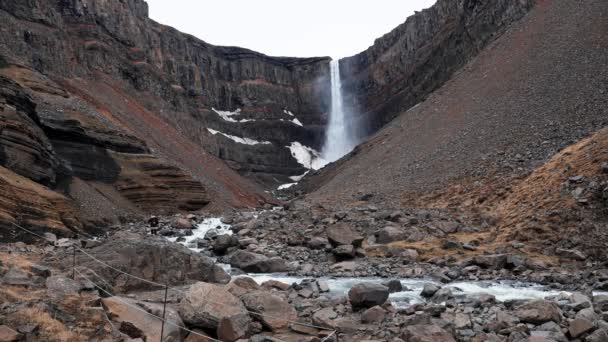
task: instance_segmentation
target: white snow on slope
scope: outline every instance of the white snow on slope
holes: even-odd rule
[[[259,141],[248,138],[243,138],[231,135],[226,134],[209,128],[206,129],[213,135],[220,134],[236,142],[242,144],[251,145],[255,145],[264,144],[262,145],[272,144],[271,142],[267,141]]]
[[[254,121],[250,119],[242,119],[238,120],[231,117],[240,115],[241,111],[241,109],[237,109],[237,110],[233,112],[229,111],[225,111],[217,110],[214,108],[211,109],[220,116],[223,120],[231,122],[245,122]]]
[[[290,116],[295,117],[290,121],[293,123],[299,126],[303,126],[303,125],[295,116],[292,112],[287,110],[283,110],[284,113]],[[281,121],[283,121],[282,119]]]
[[[298,142],[292,142],[290,146],[285,146],[290,149],[293,157],[303,166],[308,169],[312,169],[317,170],[323,167],[328,164],[328,161],[324,160],[321,156],[319,152],[309,147],[305,146]]]
[[[277,189],[278,190],[282,190],[290,188],[295,185],[299,183],[287,183],[289,184],[284,184],[279,186]]]

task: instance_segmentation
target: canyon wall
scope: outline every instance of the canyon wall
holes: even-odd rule
[[[275,58],[242,48],[214,46],[149,19],[147,5],[143,0],[111,1],[90,0],[17,2],[2,0],[0,4],[0,18],[4,24],[0,36],[0,50],[2,54],[55,79],[86,81],[88,86],[75,85],[81,96],[98,99],[100,90],[94,88],[107,86],[134,99],[145,109],[152,112],[187,138],[212,154],[227,161],[232,168],[270,187],[288,181],[287,177],[304,173],[306,169],[293,158],[287,146],[296,141],[318,150],[323,140],[323,128],[327,114],[328,58]],[[273,143],[262,147],[238,143],[226,135]],[[241,114],[233,119],[224,119],[217,112],[237,112]],[[209,128],[225,134],[210,134]]]
[[[492,0],[488,1],[470,0],[439,0],[435,5],[408,18],[407,21],[379,39],[367,50],[356,55],[340,60],[346,104],[358,115],[364,129],[360,134],[365,135],[371,134],[392,120],[395,116],[422,101],[431,93],[440,87],[458,70],[474,57],[490,42],[500,35],[510,24],[524,16],[534,4],[535,0]]]

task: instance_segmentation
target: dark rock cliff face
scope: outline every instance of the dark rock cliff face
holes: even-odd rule
[[[408,18],[406,22],[376,41],[374,45],[360,54],[341,60],[342,83],[345,93],[345,101],[358,114],[364,128],[362,135],[371,134],[390,121],[398,114],[422,101],[432,92],[440,87],[458,70],[474,57],[491,41],[501,34],[508,25],[524,16],[534,6],[535,0],[491,0],[487,1],[471,0],[439,0],[435,5]]]
[[[241,48],[213,46],[175,29],[158,24],[148,18],[147,4],[143,0],[109,1],[87,0],[14,1],[0,0],[0,19],[4,23],[0,38],[0,51],[46,75],[71,79],[83,78],[99,82],[98,73],[102,73],[115,82],[112,86],[133,95],[148,110],[158,114],[162,119],[190,140],[202,146],[209,152],[229,162],[233,168],[268,185],[284,182],[288,176],[302,174],[305,170],[290,154],[286,146],[295,141],[319,150],[323,139],[323,126],[326,119],[328,58],[275,58]],[[262,149],[235,143],[221,134],[210,134],[207,128],[237,137],[268,141],[273,144]],[[242,113],[233,120],[224,120],[215,110]],[[286,111],[292,112],[302,125],[295,124]]]

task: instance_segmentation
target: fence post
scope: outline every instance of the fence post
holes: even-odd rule
[[[75,273],[76,257],[76,247],[77,246],[73,245],[73,263],[72,278],[74,281],[75,277]]]
[[[165,316],[167,300],[168,286],[167,284],[165,287],[164,300],[163,305],[162,322],[161,329],[160,342],[163,342],[164,329],[165,321]]]

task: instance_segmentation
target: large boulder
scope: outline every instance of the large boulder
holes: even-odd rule
[[[332,246],[336,247],[342,245],[352,245],[356,247],[361,247],[364,238],[354,230],[348,225],[343,223],[339,223],[330,226],[326,228],[327,237]]]
[[[350,301],[353,308],[370,308],[377,305],[381,305],[385,303],[389,296],[389,291],[388,287],[380,284],[372,283],[362,283],[354,286],[349,290],[348,295]]]
[[[270,258],[260,254],[239,250],[230,256],[230,265],[246,272],[257,273],[268,273],[287,272],[287,266],[284,260],[279,257],[274,257]]]
[[[77,265],[86,267],[94,271],[113,285],[115,292],[125,292],[133,290],[145,290],[155,288],[154,284],[123,274],[114,269],[120,270],[143,279],[171,286],[180,285],[194,281],[203,281],[217,283],[226,283],[230,281],[230,276],[210,258],[190,250],[182,245],[170,242],[163,238],[157,237],[144,236],[127,232],[119,232],[109,237],[107,241],[100,246],[87,250],[91,256],[115,268],[111,269],[93,260],[88,256],[77,252]],[[69,262],[71,268],[71,259],[64,262]]]
[[[419,324],[415,325],[406,326],[402,332],[402,337],[405,341],[412,342],[456,342],[452,334],[440,327],[436,325],[428,324]]]
[[[562,321],[562,315],[561,311],[556,303],[545,300],[536,300],[527,303],[517,308],[514,315],[519,318],[521,322],[535,324],[536,325],[551,321],[558,323]]]
[[[374,233],[376,243],[384,244],[393,242],[398,241],[405,240],[406,236],[405,232],[400,229],[396,227],[391,226],[387,226]]]
[[[116,324],[119,330],[132,338],[141,338],[148,341],[182,341],[182,330],[176,326],[185,326],[176,310],[170,306],[166,306],[165,319],[171,324],[165,324],[163,338],[161,338],[162,321],[153,316],[162,316],[163,305],[161,304],[142,302],[128,298],[120,297],[111,297],[102,299],[102,305],[108,315]]]
[[[249,329],[250,318],[246,309],[241,300],[234,296],[224,288],[214,284],[199,282],[190,287],[185,296],[179,304],[179,312],[182,318],[188,325],[206,329],[215,330],[221,340],[235,341],[245,336]]]
[[[480,255],[476,256],[472,259],[472,263],[483,268],[494,269],[501,269],[505,267],[507,263],[508,256],[505,254],[495,254],[491,255]]]
[[[289,323],[297,320],[298,316],[295,310],[287,301],[280,297],[264,291],[255,291],[243,295],[241,298],[246,308],[250,311],[261,314],[253,316],[272,331],[276,331],[288,327]]]

